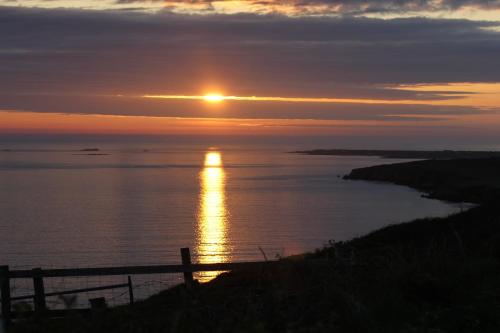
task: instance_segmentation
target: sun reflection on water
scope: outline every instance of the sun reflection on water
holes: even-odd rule
[[[197,252],[200,263],[209,263],[224,262],[228,260],[227,247],[227,234],[228,212],[226,205],[225,191],[226,175],[223,167],[221,153],[214,151],[210,151],[205,154],[204,168],[200,173],[200,198],[198,212],[198,231]],[[217,276],[220,272],[206,272],[198,274],[198,279],[202,282],[207,281]]]

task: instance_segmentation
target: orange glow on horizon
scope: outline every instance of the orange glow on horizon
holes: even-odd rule
[[[420,100],[385,100],[354,98],[343,98],[313,97],[292,97],[270,96],[226,96],[215,94],[210,94],[208,95],[142,95],[141,98],[156,99],[181,100],[200,100],[210,102],[233,101],[262,102],[277,102],[300,103],[346,103],[369,104],[404,104],[408,105],[417,104],[430,104],[430,101]]]
[[[217,93],[211,93],[204,95],[157,95],[147,94],[139,97],[151,99],[190,100],[201,100],[215,103],[225,101],[266,102],[305,103],[335,103],[397,105],[436,105],[459,106],[467,106],[491,108],[492,107],[500,107],[500,83],[465,83],[437,84],[426,84],[402,85],[390,87],[385,87],[388,91],[392,90],[396,91],[401,90],[405,91],[424,92],[430,93],[429,98],[415,99],[397,99],[349,98],[321,97],[298,97],[268,96],[246,96],[224,95]],[[436,96],[443,97],[437,99]]]
[[[464,83],[436,84],[404,85],[397,88],[400,90],[407,90],[421,92],[431,92],[436,91],[443,92],[443,95],[448,96],[447,93],[451,96],[458,97],[457,99],[446,99],[430,103],[428,104],[445,105],[454,105],[478,107],[491,108],[500,108],[500,83]]]
[[[357,130],[372,128],[392,130],[398,127],[403,128],[414,125],[414,122],[405,120],[335,120],[307,119],[247,119],[225,118],[191,118],[125,115],[68,114],[6,111],[0,111],[0,132],[5,133],[27,133],[40,134],[44,133],[59,134],[133,134],[168,135],[172,134],[221,135],[241,135],[282,134],[289,135],[291,130],[296,135],[321,134],[336,133],[334,134],[351,133]],[[418,125],[435,126],[442,126],[443,123],[436,121],[427,122],[419,120]],[[484,116],[478,115],[476,120],[479,121]],[[487,123],[492,124],[490,118]]]
[[[396,90],[407,90],[419,93],[430,93],[428,100],[381,100],[330,98],[246,96],[233,96],[221,94],[223,90],[214,88],[206,89],[209,93],[205,95],[131,95],[136,103],[138,98],[168,99],[179,100],[199,100],[205,104],[199,107],[208,111],[210,107],[217,108],[224,111],[217,114],[207,112],[207,117],[194,117],[168,116],[168,109],[165,116],[86,114],[46,112],[34,112],[11,110],[0,110],[0,134],[107,134],[132,135],[291,135],[340,135],[404,133],[409,130],[431,131],[448,128],[456,131],[469,129],[472,133],[497,132],[500,124],[500,83],[460,83],[446,84],[437,84],[401,85],[386,88]],[[224,105],[223,101],[273,102],[310,103],[335,103],[386,104],[440,105],[477,108],[478,112],[463,113],[441,113],[438,109],[435,113],[403,112],[387,112],[376,117],[371,117],[368,112],[359,119],[341,119],[293,118],[294,113],[290,113],[290,118],[286,118],[287,105],[283,104],[283,118],[276,119],[266,118],[262,112],[263,118],[246,118],[231,117],[231,111],[239,105]],[[116,94],[109,98],[118,98]]]
[[[418,127],[430,129],[451,126],[470,127],[481,128],[485,130],[500,127],[500,118],[495,114],[484,114],[452,116],[446,116],[442,119],[434,119],[430,121],[423,119],[416,122],[410,118],[418,117],[431,118],[437,117],[421,115],[388,115],[392,120],[332,120],[310,119],[242,119],[220,118],[190,118],[143,116],[90,115],[76,114],[46,113],[5,111],[0,111],[0,132],[4,134],[10,133],[15,134],[108,134],[131,135],[278,135],[290,135],[291,131],[296,135],[317,135],[369,133],[393,133],[398,132],[405,133],[409,128]]]

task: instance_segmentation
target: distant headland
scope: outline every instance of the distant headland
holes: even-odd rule
[[[363,168],[354,169],[343,179],[378,181],[390,182],[395,184],[408,186],[424,192],[427,197],[455,202],[485,203],[500,200],[500,178],[497,173],[500,168],[500,158],[490,158],[434,160],[428,160],[372,166]]]
[[[500,152],[494,151],[465,151],[443,150],[437,151],[415,150],[372,150],[350,149],[314,149],[316,150],[293,151],[290,153],[294,153],[310,155],[323,155],[346,156],[379,156],[384,158],[401,159],[457,159],[480,158],[500,157]]]

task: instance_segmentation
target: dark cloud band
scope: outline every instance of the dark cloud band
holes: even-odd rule
[[[63,103],[62,95],[70,93],[88,96],[99,94],[200,94],[209,89],[220,89],[223,93],[246,96],[281,96],[431,100],[444,98],[439,92],[418,92],[393,90],[385,87],[406,83],[459,82],[500,82],[500,33],[487,29],[497,27],[498,23],[461,20],[427,19],[418,18],[385,20],[362,18],[303,17],[293,18],[275,15],[179,15],[168,13],[149,15],[139,13],[0,8],[0,103],[0,108],[13,108],[62,112],[60,104],[68,111],[93,113],[97,107],[102,113],[107,104],[96,105],[97,98],[73,99]],[[359,106],[357,114],[351,105],[318,110],[317,117],[354,115],[367,118],[382,114],[375,107]],[[144,112],[138,103],[134,112],[120,103],[110,103],[107,113]],[[164,114],[180,114],[183,108],[158,103],[153,110],[164,110]],[[256,110],[262,115],[279,117],[278,110],[267,107]],[[295,117],[308,117],[309,108],[303,106],[295,111]],[[37,99],[34,94],[49,93],[51,97]],[[400,108],[413,113],[419,110]],[[390,114],[398,113],[392,106]]]

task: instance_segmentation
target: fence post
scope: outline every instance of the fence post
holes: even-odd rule
[[[191,265],[191,260],[190,249],[188,248],[181,248],[180,250],[181,252],[182,264],[185,268],[189,268]],[[190,288],[193,284],[193,273],[190,271],[184,271],[184,276],[185,284]]]
[[[4,332],[9,328],[11,320],[11,302],[10,287],[9,266],[0,266],[0,281],[1,303],[2,309],[1,314],[2,318],[1,319]]]
[[[128,276],[128,282],[129,296],[131,306],[133,303],[134,305],[134,297],[132,281],[131,276]]]
[[[41,268],[36,268],[32,269],[33,274],[34,296],[35,313],[40,314],[46,310],[46,303],[44,285],[43,279],[42,270]]]

